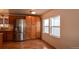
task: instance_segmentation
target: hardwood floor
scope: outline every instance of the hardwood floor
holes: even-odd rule
[[[6,49],[55,49],[55,47],[53,47],[48,44],[42,40],[38,39],[33,39],[35,40],[31,39],[33,40],[28,40],[21,42],[4,42],[3,48]]]

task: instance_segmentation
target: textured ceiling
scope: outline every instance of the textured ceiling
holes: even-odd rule
[[[30,11],[32,11],[36,12],[36,15],[41,15],[45,13],[51,9],[0,9],[0,14],[13,14],[11,13],[16,14],[30,14]]]

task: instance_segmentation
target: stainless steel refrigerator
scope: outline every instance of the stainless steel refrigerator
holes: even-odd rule
[[[26,23],[25,19],[17,19],[15,23],[15,41],[22,41],[26,40]]]

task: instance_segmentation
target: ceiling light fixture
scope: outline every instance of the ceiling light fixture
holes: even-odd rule
[[[36,12],[32,11],[31,14],[36,14]]]
[[[30,11],[30,14],[36,14],[36,13],[32,8]]]

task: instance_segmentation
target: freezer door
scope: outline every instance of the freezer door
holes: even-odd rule
[[[25,38],[24,33],[17,33],[16,36],[16,41],[21,41],[25,40]]]

